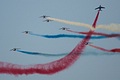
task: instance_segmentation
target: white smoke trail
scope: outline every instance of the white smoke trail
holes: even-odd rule
[[[52,20],[59,22],[68,24],[78,26],[86,27],[92,29],[90,30],[95,30],[91,25],[83,23],[75,22],[64,20],[53,18],[48,17],[47,19]]]
[[[95,28],[99,29],[99,28],[108,30],[112,31],[116,31],[120,32],[120,24],[112,24],[108,25],[99,25]]]
[[[46,19],[53,20],[59,22],[68,24],[78,26],[86,27],[92,29],[90,30],[95,30],[95,27],[94,29],[91,25],[83,23],[77,22],[75,22],[64,20],[53,18],[49,17]],[[96,29],[104,29],[111,31],[115,31],[116,33],[116,31],[120,32],[120,24],[111,24],[109,25],[100,25],[96,26]]]

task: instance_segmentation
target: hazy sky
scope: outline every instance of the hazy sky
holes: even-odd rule
[[[54,57],[32,56],[16,52],[12,52],[8,50],[15,48],[20,48],[23,50],[39,52],[52,53],[57,53],[70,52],[77,44],[81,39],[72,38],[72,39],[68,38],[50,39],[28,35],[23,34],[22,32],[26,30],[31,31],[35,33],[42,34],[74,34],[72,33],[60,30],[58,29],[64,26],[76,31],[88,31],[89,29],[82,27],[74,26],[66,24],[55,22],[54,21],[49,23],[43,22],[43,19],[38,18],[39,16],[46,15],[56,18],[58,18],[72,21],[77,22],[81,22],[86,23],[92,25],[93,22],[97,12],[97,11],[93,10],[100,5],[102,5],[106,7],[106,9],[101,12],[97,24],[103,24],[120,23],[120,15],[119,17],[120,11],[119,9],[120,5],[120,1],[118,0],[86,0],[0,0],[0,54],[0,61],[26,65],[29,64],[36,64],[41,63],[39,64],[50,62],[62,58],[60,57]],[[120,80],[120,55],[113,55],[109,56],[107,55],[99,56],[90,55],[86,56],[80,56],[80,60],[79,58],[72,66],[65,70],[60,72],[53,75],[41,75],[43,74],[24,75],[16,77],[12,75],[2,74],[0,74],[0,79],[3,80],[39,80],[37,79],[44,80]],[[115,38],[110,38],[112,39],[90,40],[90,41],[94,43],[94,45],[100,46],[106,48],[106,49],[119,48],[120,46],[120,40],[119,40]],[[105,52],[87,46],[85,50],[83,51],[88,52],[94,52],[103,53]],[[105,30],[95,30],[99,32],[110,33],[115,33],[110,31]]]

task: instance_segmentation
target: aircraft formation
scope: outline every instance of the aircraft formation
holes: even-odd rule
[[[39,17],[40,18],[46,19],[47,20],[42,21],[45,22],[49,22],[54,20],[51,20],[45,18],[49,17],[51,16],[49,16],[44,15]]]
[[[45,22],[50,22],[55,20],[53,20],[47,19],[47,18],[51,16],[44,15],[39,17],[40,18],[46,19],[47,20],[42,21]],[[106,8],[104,7],[100,5],[101,6],[99,6],[96,8],[94,9],[100,11],[103,11],[101,10]],[[71,31],[69,29],[71,28],[62,27],[60,28],[58,29],[61,30],[66,30]],[[15,51],[21,49],[19,48],[14,48],[9,51]],[[21,33],[29,34],[32,32],[30,31],[25,31]],[[87,43],[84,44],[87,45],[91,44],[91,42],[87,42]],[[83,33],[85,33],[84,31]],[[82,32],[81,31],[81,33],[82,33]],[[102,36],[102,33],[101,34]],[[120,38],[120,35],[119,36]]]
[[[64,27],[63,27],[58,30],[63,30],[76,33],[85,35],[82,39],[69,53],[65,54],[59,54],[59,56],[65,55],[65,56],[57,60],[43,64],[24,65],[16,64],[5,62],[0,62],[0,74],[9,74],[18,75],[16,76],[20,75],[27,74],[25,75],[32,74],[37,74],[35,73],[40,74],[49,75],[57,73],[68,68],[69,67],[79,59],[80,55],[84,54],[83,53],[83,50],[88,46],[104,51],[111,52],[116,52],[120,53],[120,48],[110,49],[110,50],[97,46],[91,44],[93,43],[89,42],[89,41],[93,35],[95,35],[102,36],[100,35],[107,37],[120,37],[120,35],[118,34],[113,34],[115,35],[103,33],[97,32],[95,32],[96,27],[97,28],[96,24],[99,16],[100,11],[103,11],[101,10],[106,8],[100,5],[99,7],[95,8],[95,10],[99,10],[97,12],[97,14],[93,23],[92,26],[87,24],[82,23],[78,23],[69,21],[63,20],[53,18],[49,18],[51,17],[49,16],[44,15],[39,17],[40,18],[47,19],[44,22],[56,21],[61,22],[68,24],[70,24],[78,26],[87,26],[88,29],[89,27],[89,31],[87,32],[79,32],[73,31],[68,28]],[[22,53],[33,55],[37,55],[52,56],[58,56],[58,54],[47,54],[43,53],[33,52],[28,51],[20,50],[20,48],[14,48],[9,51],[16,51]],[[52,38],[47,35],[42,35],[34,34],[30,31],[25,31],[21,33],[34,35],[38,36],[42,36],[50,38]],[[65,35],[61,35],[59,36],[63,36]],[[56,36],[51,36],[53,37],[57,36],[55,35]],[[90,29],[93,28],[95,29]]]

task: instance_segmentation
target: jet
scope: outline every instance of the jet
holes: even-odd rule
[[[15,51],[21,48],[14,48],[9,51]]]
[[[45,19],[47,20],[42,21],[45,22],[49,22],[54,20]]]
[[[25,31],[21,33],[29,34],[31,32],[29,31]]]
[[[40,16],[39,18],[44,18],[49,17],[51,16],[42,15],[44,16]]]
[[[70,28],[63,27],[59,29],[62,30],[66,30]]]
[[[102,7],[101,4],[99,7],[95,8],[95,10],[99,9],[97,10],[102,11],[101,9],[105,9],[105,7]]]
[[[92,42],[86,42],[85,46],[86,45],[92,44]]]

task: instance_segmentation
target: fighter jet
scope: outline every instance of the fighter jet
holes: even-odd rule
[[[25,31],[21,33],[29,34],[31,32],[29,31]]]
[[[49,17],[51,16],[42,15],[44,16],[40,16],[39,18],[44,18]]]
[[[70,28],[63,27],[59,29],[62,30],[66,30]]]
[[[15,51],[21,48],[14,48],[9,51]]]
[[[85,46],[86,45],[92,44],[92,42],[86,42]]]
[[[95,10],[99,9],[97,10],[102,11],[101,9],[105,9],[105,7],[102,7],[101,4],[99,7],[95,8]]]
[[[49,22],[54,20],[45,19],[47,20],[42,21],[45,22]]]

